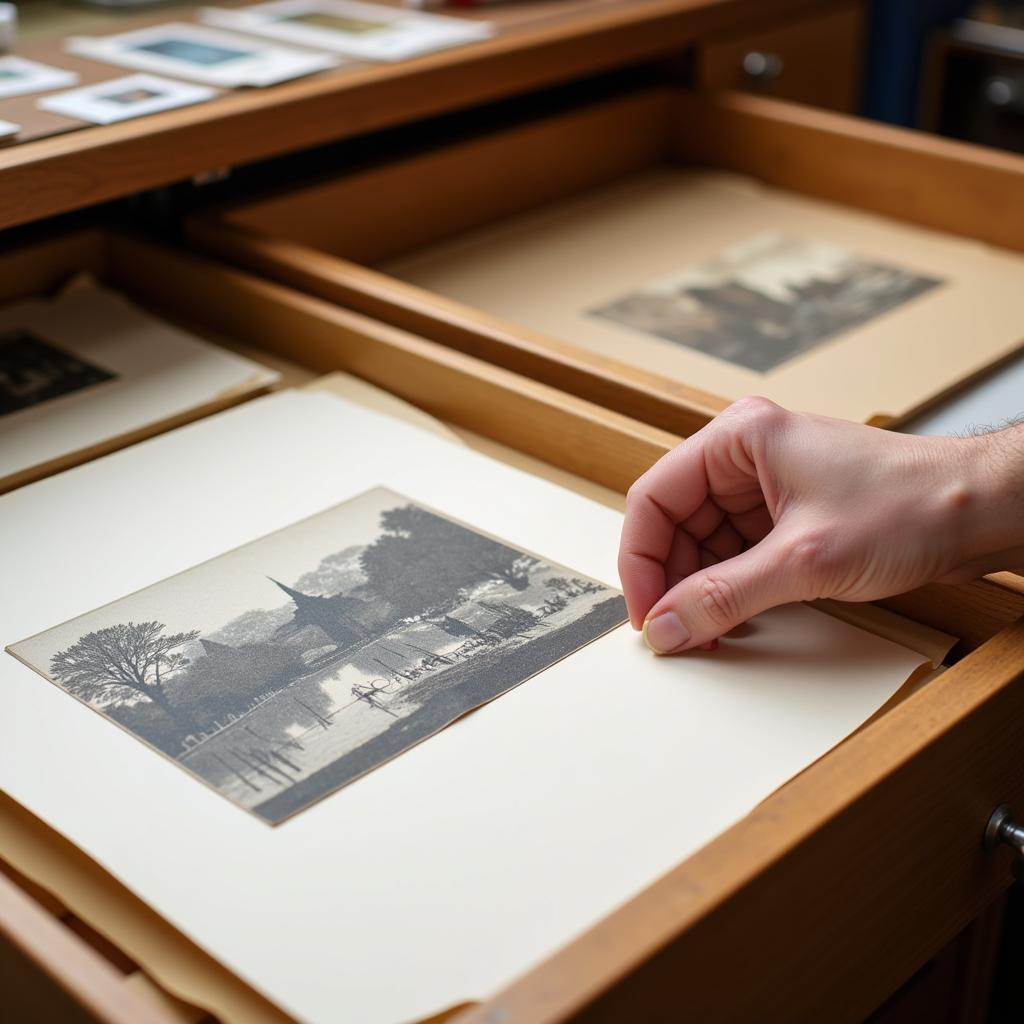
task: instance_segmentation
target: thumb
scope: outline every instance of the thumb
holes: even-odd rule
[[[755,615],[772,607],[810,597],[807,584],[788,557],[783,543],[769,534],[764,540],[741,554],[694,573],[669,590],[654,606],[647,616],[643,629],[644,640],[656,654],[674,653],[698,647],[718,638]]]

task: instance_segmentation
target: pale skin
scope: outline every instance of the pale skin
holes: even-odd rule
[[[657,654],[674,654],[697,648],[712,650],[720,637],[758,613],[783,603],[821,598],[864,602],[900,593],[929,582],[960,583],[991,572],[1024,566],[1024,424],[969,438],[914,437],[820,416],[788,411],[766,399],[752,398],[737,402],[655,464],[629,491],[618,566],[631,622]]]

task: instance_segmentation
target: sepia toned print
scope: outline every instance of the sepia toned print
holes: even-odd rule
[[[385,489],[376,489],[84,616],[11,646],[8,652],[169,757],[232,801],[275,824],[426,738],[468,711],[500,695],[626,620],[624,603],[617,591],[473,530]]]
[[[589,312],[595,315],[758,372],[767,372],[850,329],[863,324],[940,285],[940,280],[860,257],[835,245],[769,232],[728,249],[710,262],[655,280],[631,294]]]
[[[89,363],[24,328],[0,332],[0,416],[18,411],[91,386],[116,379],[116,374]]]

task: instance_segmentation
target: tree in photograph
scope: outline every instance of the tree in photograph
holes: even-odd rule
[[[531,556],[521,556],[510,565],[494,570],[491,574],[492,578],[503,581],[518,591],[526,590],[529,586],[531,570],[539,564],[539,560]]]
[[[384,511],[381,516],[382,535],[364,550],[361,563],[369,585],[375,592],[390,601],[400,615],[415,615],[427,610],[443,609],[457,600],[461,591],[490,579],[503,580],[518,589],[524,589],[527,581],[522,568],[516,566],[523,558],[520,552],[449,520],[412,505],[405,505]]]
[[[187,664],[187,658],[177,649],[198,638],[199,630],[170,634],[164,634],[165,624],[154,621],[121,623],[85,634],[72,646],[58,653],[51,658],[50,672],[65,688],[86,700],[97,700],[107,705],[127,704],[142,696],[175,719],[182,727],[191,728],[191,717],[172,705],[165,690],[165,677]]]
[[[241,716],[259,698],[282,689],[304,669],[297,652],[287,646],[268,643],[246,644],[236,647],[203,638],[200,642],[205,650],[176,676],[167,689],[167,695],[172,705],[189,714],[201,730],[210,730],[216,721],[225,722],[230,712]]]

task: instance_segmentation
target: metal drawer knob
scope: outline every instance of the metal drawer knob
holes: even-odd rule
[[[988,104],[1003,111],[1019,113],[1024,112],[1024,76],[998,75],[987,79],[983,85],[983,95]]]
[[[984,844],[986,849],[992,850],[1002,845],[1009,846],[1014,852],[1013,874],[1018,881],[1024,879],[1024,827],[1017,825],[1011,808],[1004,804],[996,808],[990,817],[985,829]]]
[[[778,78],[784,70],[784,62],[781,56],[775,53],[754,50],[744,55],[741,63],[743,72],[751,79],[763,82],[771,81]]]

